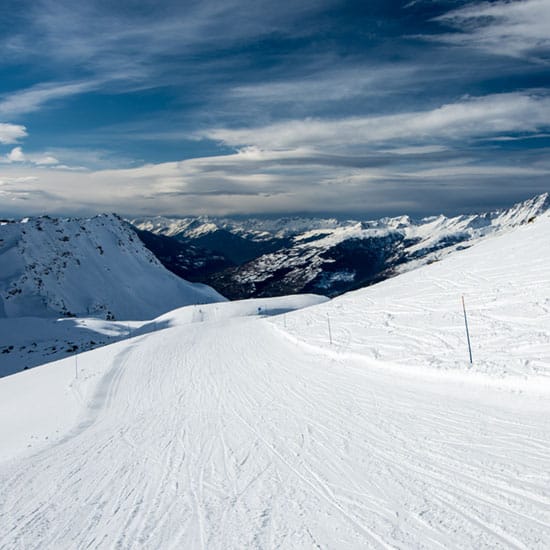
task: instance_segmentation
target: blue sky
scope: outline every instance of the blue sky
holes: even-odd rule
[[[550,0],[516,0],[476,2],[458,0],[368,1],[311,0],[274,2],[270,0],[134,1],[90,1],[40,0],[31,2],[3,0],[0,10],[0,215],[13,216],[45,213],[77,215],[112,210],[125,215],[267,215],[310,214],[369,217],[406,213],[416,216],[440,212],[476,211],[503,206],[550,189]]]

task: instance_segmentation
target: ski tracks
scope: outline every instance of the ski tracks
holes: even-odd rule
[[[116,358],[97,391],[93,406],[79,427],[59,443],[0,472],[0,521],[9,527],[0,534],[1,548],[412,548],[547,548],[550,544],[550,473],[548,403],[528,403],[520,396],[502,397],[482,388],[472,395],[444,384],[406,378],[305,351],[278,334],[267,321],[242,318],[229,323],[173,328],[147,335]]]

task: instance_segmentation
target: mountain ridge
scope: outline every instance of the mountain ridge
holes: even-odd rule
[[[181,305],[202,302],[220,301],[224,298],[213,290],[203,285],[194,285],[175,276],[164,268],[152,253],[146,249],[130,227],[116,214],[103,214],[90,218],[54,218],[47,216],[0,222],[0,317],[38,316],[42,317],[65,316],[93,316],[108,319],[123,318],[130,319],[149,318]]]
[[[214,253],[237,265],[201,274],[200,269],[188,272],[193,280],[209,284],[231,299],[277,296],[290,293],[311,292],[332,296],[380,281],[401,272],[441,259],[444,255],[468,246],[480,239],[527,222],[550,208],[549,194],[545,193],[504,209],[478,214],[466,214],[449,218],[442,215],[413,220],[409,216],[387,217],[376,220],[347,220],[304,218],[282,218],[277,220],[214,218],[203,216],[193,218],[173,219],[161,217],[135,219],[130,221],[140,232],[148,232],[172,238],[185,245],[201,248],[204,254]],[[240,263],[234,250],[228,248],[228,233],[234,237],[232,244],[242,242]],[[181,268],[178,274],[186,275],[185,266],[178,266],[167,261],[166,267],[173,270]],[[246,260],[247,255],[253,255],[256,250],[256,257]]]

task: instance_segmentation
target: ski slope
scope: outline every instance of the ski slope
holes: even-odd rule
[[[550,237],[550,215],[546,214],[533,222],[513,229],[502,235],[489,236],[470,249],[456,252],[440,261],[382,282],[369,288],[348,293],[317,308],[299,311],[277,321],[278,326],[302,342],[321,347],[332,353],[355,355],[376,360],[388,367],[392,365],[409,369],[430,367],[434,369],[451,371],[459,379],[467,370],[469,379],[490,375],[513,387],[523,382],[550,388],[550,257],[548,244]],[[470,366],[461,299],[464,295],[467,310],[474,364]],[[330,322],[332,342],[330,346],[328,328]]]
[[[198,304],[194,306],[186,307],[164,314],[152,320],[140,321],[109,321],[96,318],[62,318],[58,319],[29,317],[9,318],[0,318],[0,377],[7,376],[27,369],[115,342],[151,332],[177,324],[183,324],[228,319],[238,316],[263,315],[276,315],[328,300],[327,298],[311,295],[298,295],[279,298],[249,300],[220,306],[216,303],[210,304]]]
[[[549,242],[550,220],[542,219],[505,235],[490,239],[452,257],[355,294],[276,317],[269,315],[315,302],[315,298],[289,308],[283,300],[272,304],[223,303],[180,310],[157,319],[156,330],[78,356],[78,379],[73,357],[0,380],[0,525],[0,548],[472,548],[550,548],[550,392],[546,384],[549,352],[548,272],[550,259],[539,244]],[[472,304],[472,334],[477,335],[474,367],[456,357],[465,352],[456,295],[467,291],[467,303]],[[327,342],[327,312],[334,321],[334,342]],[[393,316],[383,330],[378,323],[386,309]],[[497,345],[505,326],[507,346]],[[434,362],[439,354],[456,344],[456,349]],[[483,323],[475,321],[475,310],[484,312]],[[245,307],[246,315],[229,309]],[[405,299],[416,292],[416,301]]]

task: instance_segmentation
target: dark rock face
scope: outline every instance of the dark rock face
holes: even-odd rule
[[[137,234],[144,243],[170,271],[188,280],[208,284],[230,299],[278,296],[299,293],[315,293],[332,297],[348,291],[369,285],[394,275],[397,267],[414,259],[420,259],[438,250],[445,249],[466,240],[464,235],[445,238],[428,248],[416,248],[412,253],[407,250],[419,244],[420,239],[406,239],[401,232],[388,230],[382,235],[355,237],[331,243],[318,242],[324,237],[307,238],[267,253],[262,253],[248,261],[238,264],[234,261],[240,255],[231,250],[231,260],[221,252],[224,246],[210,238],[211,250],[197,246],[195,240],[157,235],[150,232],[137,230]],[[283,239],[263,240],[261,249],[276,248]],[[243,247],[241,259],[250,254],[252,248],[247,240],[239,237]]]
[[[175,274],[187,280],[194,282],[203,282],[206,277],[235,265],[231,260],[216,252],[187,242],[183,242],[175,238],[155,234],[151,232],[135,229],[138,236],[143,243],[159,260],[164,266]]]

